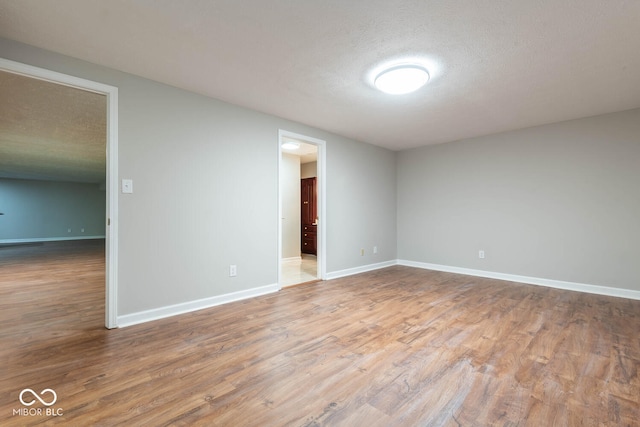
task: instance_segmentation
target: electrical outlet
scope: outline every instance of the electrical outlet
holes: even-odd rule
[[[478,256],[480,259],[484,259],[485,257],[485,251],[483,250],[479,250],[478,255]]]
[[[85,229],[83,228],[81,228],[81,233],[84,233],[85,231]]]
[[[229,268],[229,275],[230,277],[234,277],[237,276],[237,266],[235,265],[230,265]]]
[[[374,246],[373,249],[373,253],[376,254],[377,254],[378,250],[377,246]]]
[[[361,256],[364,256],[365,251],[363,247],[361,250]]]
[[[70,233],[72,232],[72,229],[70,228],[69,227],[67,231],[69,232],[67,233]]]

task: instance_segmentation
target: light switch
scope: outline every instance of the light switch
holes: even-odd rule
[[[122,179],[122,193],[124,194],[128,194],[133,193],[133,181],[130,179]]]

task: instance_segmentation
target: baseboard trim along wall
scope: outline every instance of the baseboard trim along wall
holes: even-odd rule
[[[594,294],[640,300],[640,291],[631,290],[619,288],[594,285],[540,278],[493,272],[457,267],[404,260],[398,260],[396,264],[400,265],[438,271],[448,272],[480,277],[496,279],[548,287]]]
[[[392,266],[397,264],[397,260],[388,261],[351,268],[327,273],[326,280],[329,280],[344,277],[375,270]]]
[[[502,280],[594,294],[640,300],[640,291],[548,279],[486,271],[405,260],[393,260],[327,273],[326,280],[330,280],[398,265],[486,278]],[[202,299],[120,316],[117,319],[117,327],[125,327],[173,316],[276,292],[280,290],[278,283],[265,286]]]
[[[186,313],[208,308],[228,303],[277,292],[281,289],[278,284],[274,284],[265,286],[197,300],[144,311],[120,316],[117,317],[117,327],[125,327]]]
[[[106,235],[98,235],[94,236],[83,236],[61,237],[35,238],[15,239],[0,239],[0,244],[25,243],[35,243],[57,241],[85,240],[96,239],[104,239]]]

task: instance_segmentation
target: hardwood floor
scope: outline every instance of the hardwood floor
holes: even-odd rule
[[[640,426],[640,302],[397,266],[355,276],[289,288],[278,293],[118,330],[104,330],[104,251],[99,244],[0,249],[0,425],[97,425],[370,426]],[[18,397],[24,389],[55,389],[60,417],[14,415],[14,411],[23,407]],[[46,408],[37,401],[32,408]]]

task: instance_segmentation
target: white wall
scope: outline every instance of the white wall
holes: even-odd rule
[[[317,177],[317,162],[313,161],[315,162],[310,162],[303,164],[301,164],[300,168],[300,172],[301,178],[308,178]]]
[[[0,218],[0,243],[15,241],[35,241],[72,239],[92,237],[105,237],[105,219],[106,193],[96,184],[74,183],[0,178],[0,212],[4,213]]]
[[[280,186],[282,202],[282,258],[301,257],[301,194],[300,171],[300,160],[299,156],[283,153],[280,166],[281,170],[281,179]]]
[[[634,290],[640,290],[640,131],[640,109],[537,127],[400,152],[398,158],[398,255],[400,259],[435,264]],[[477,258],[480,248],[487,252],[484,260]]]
[[[0,51],[5,58],[115,86],[119,88],[119,175],[134,180],[134,194],[119,194],[119,236],[118,315],[124,315],[276,284],[278,263],[278,129],[326,140],[327,168],[327,272],[396,259],[395,152],[344,138],[307,126],[239,107],[172,87],[0,38]],[[376,256],[360,256],[359,248],[378,244],[381,250]],[[229,277],[229,264],[237,264],[238,277]]]

